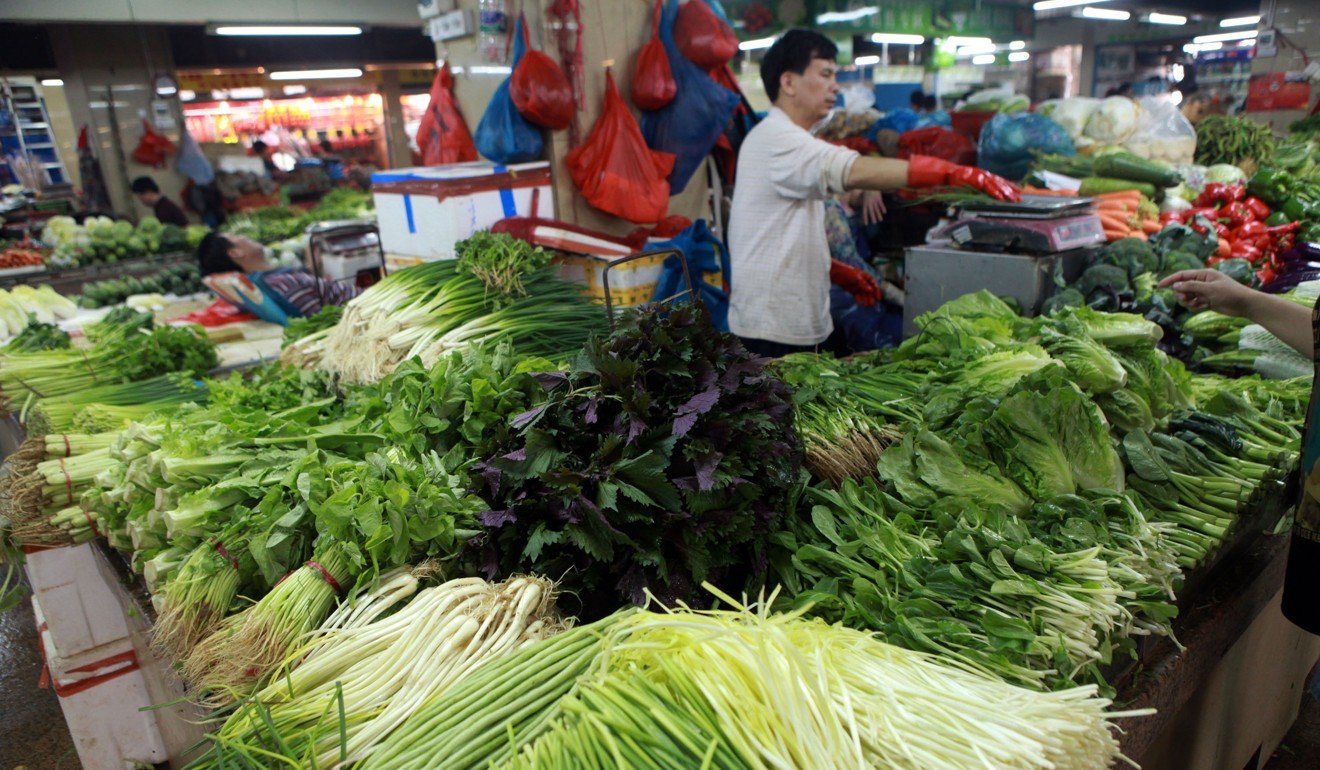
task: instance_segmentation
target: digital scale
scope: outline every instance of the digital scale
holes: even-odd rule
[[[385,262],[378,229],[373,219],[359,219],[322,222],[314,225],[308,229],[308,247],[309,265],[316,276],[337,282],[351,282],[360,287],[371,285],[384,276]]]
[[[958,206],[963,217],[944,228],[941,234],[958,247],[973,251],[1035,255],[1055,254],[1103,244],[1105,236],[1100,218],[1091,211],[1092,199],[1024,195],[1019,202],[997,201],[970,202]]]

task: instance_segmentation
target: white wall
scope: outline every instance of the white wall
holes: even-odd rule
[[[245,22],[355,22],[384,25],[420,25],[415,0],[221,0],[217,3],[198,0],[3,0],[0,4],[0,19],[9,21],[121,22],[156,23],[201,23],[226,21]]]

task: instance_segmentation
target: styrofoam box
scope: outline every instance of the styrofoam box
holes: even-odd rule
[[[71,692],[65,688],[77,688],[80,680],[74,678],[64,679],[52,673],[52,678],[59,694],[59,701],[84,770],[123,770],[136,764],[152,765],[167,761],[168,757],[153,712],[140,710],[152,706],[143,674],[136,666],[81,690]],[[42,644],[48,660],[54,655],[50,634],[42,634]],[[109,673],[120,670],[110,666],[101,673]]]
[[[29,553],[26,558],[26,570],[33,589],[34,598],[38,601],[55,645],[53,657],[62,660],[81,660],[88,653],[129,638],[129,633],[121,605],[98,565],[90,543]]]
[[[128,637],[113,640],[99,646],[81,650],[73,654],[61,654],[60,649],[68,649],[68,644],[61,645],[60,641],[50,629],[45,610],[37,594],[33,594],[31,600],[37,627],[43,637],[46,653],[45,660],[51,675],[59,679],[72,680],[84,679],[104,673],[104,667],[98,664],[106,660],[126,655],[134,649],[132,639]]]
[[[389,254],[435,260],[453,258],[455,244],[480,230],[486,230],[502,219],[517,216],[555,217],[549,164],[544,161],[504,166],[482,161],[466,163],[380,172],[372,175],[372,190],[383,249]]]

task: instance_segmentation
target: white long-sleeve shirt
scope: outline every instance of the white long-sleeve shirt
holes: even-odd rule
[[[829,311],[830,257],[824,222],[824,199],[843,191],[857,152],[816,139],[777,108],[772,108],[765,119],[749,133],[740,150],[728,234],[731,269],[729,326],[737,336],[793,345],[815,345],[824,341],[834,329]]]

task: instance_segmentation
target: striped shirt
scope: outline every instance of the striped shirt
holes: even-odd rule
[[[262,274],[261,279],[269,288],[277,292],[304,317],[313,315],[322,309],[323,305],[341,305],[360,294],[360,289],[350,283],[336,282],[317,278],[310,273],[302,270],[276,270]]]

